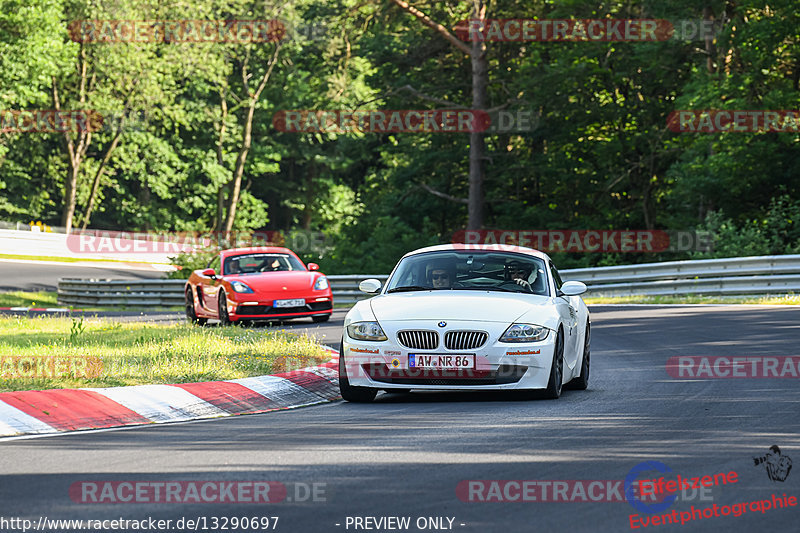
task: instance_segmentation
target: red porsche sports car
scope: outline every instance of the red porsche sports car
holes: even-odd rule
[[[186,316],[190,322],[203,325],[210,319],[217,319],[224,325],[242,321],[264,321],[311,317],[315,323],[329,320],[333,306],[332,292],[327,279],[315,263],[304,264],[291,250],[280,247],[252,247],[225,250],[209,262],[206,269],[193,271],[185,287]]]

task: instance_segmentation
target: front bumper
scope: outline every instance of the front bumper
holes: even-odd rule
[[[343,357],[348,380],[351,385],[381,389],[486,390],[546,389],[548,383],[554,352],[556,335],[552,330],[545,340],[532,343],[504,343],[496,341],[509,324],[495,324],[448,321],[448,327],[443,330],[435,325],[419,322],[411,324],[407,321],[402,324],[380,323],[389,340],[377,342],[363,341],[350,338],[345,329],[340,357]],[[397,331],[406,329],[439,330],[441,339],[448,330],[480,330],[489,332],[489,338],[483,346],[472,350],[449,350],[441,343],[434,349],[424,350],[407,348],[398,341]],[[464,355],[475,358],[474,369],[421,369],[409,367],[410,354],[418,355]]]

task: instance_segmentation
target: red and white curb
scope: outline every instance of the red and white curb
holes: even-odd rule
[[[278,374],[223,381],[162,385],[143,385],[124,387],[5,392],[0,393],[0,437],[41,434],[193,420],[288,409],[328,402],[340,398],[338,383],[338,359],[332,359],[330,363]]]

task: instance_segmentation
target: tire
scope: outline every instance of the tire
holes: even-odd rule
[[[227,299],[224,290],[219,292],[218,301],[218,313],[219,321],[221,326],[227,326],[233,323],[230,318],[228,313],[227,304]]]
[[[351,386],[346,374],[346,367],[343,356],[340,352],[339,361],[339,385],[341,394],[343,399],[349,402],[360,403],[367,403],[372,402],[377,394],[377,389],[372,388]]]
[[[579,376],[570,381],[567,385],[568,388],[574,390],[585,390],[588,388],[588,384],[590,367],[590,325],[587,324],[583,354],[581,372]]]
[[[199,318],[196,313],[194,305],[194,301],[191,287],[185,291],[185,307],[186,317],[189,323],[195,325],[204,326],[207,322],[207,318]]]
[[[563,335],[563,330],[559,329],[549,378],[548,385],[544,392],[543,397],[549,399],[557,399],[561,396],[563,376],[563,352],[564,348]]]
[[[321,316],[312,316],[312,319],[314,323],[321,323],[329,321],[330,315],[323,315]]]

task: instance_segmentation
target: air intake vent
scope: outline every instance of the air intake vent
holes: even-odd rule
[[[408,330],[398,332],[398,340],[404,347],[414,349],[432,350],[437,348],[439,343],[438,333],[434,331],[420,330]]]
[[[445,336],[445,348],[452,350],[472,350],[480,347],[484,345],[488,339],[488,335],[486,332],[476,331],[448,331]]]

